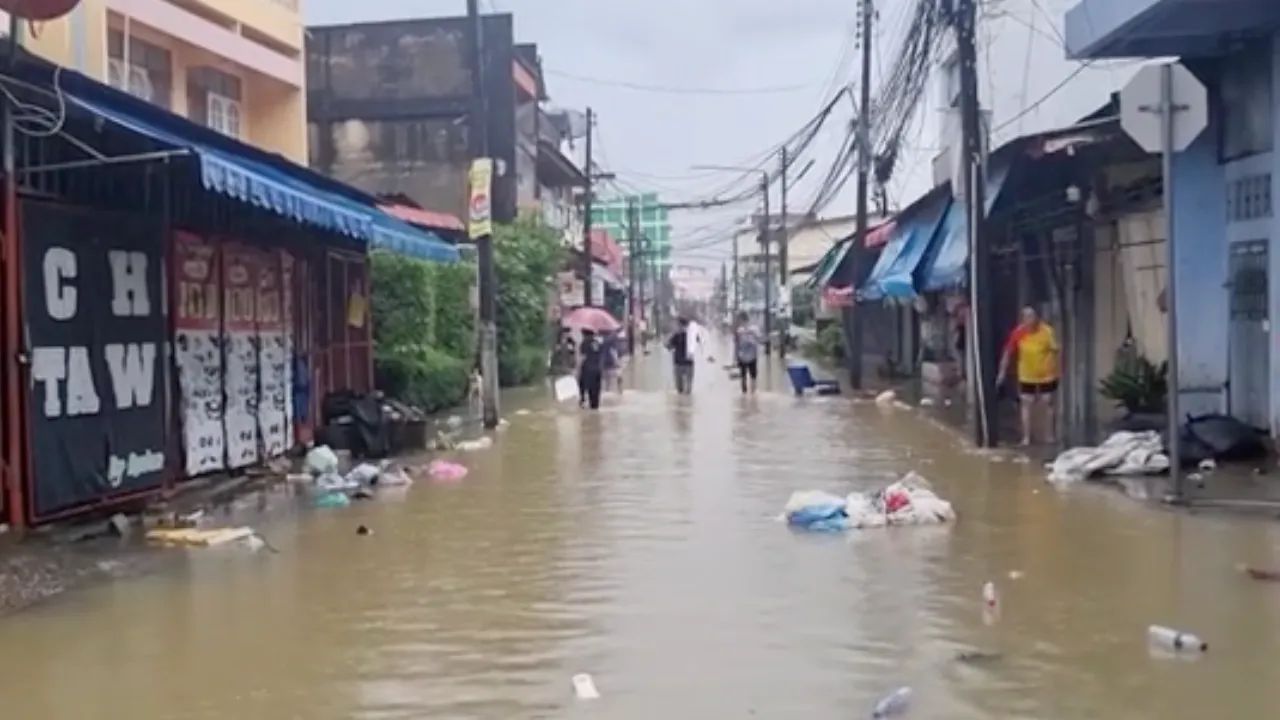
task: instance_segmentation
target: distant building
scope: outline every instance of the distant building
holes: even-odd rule
[[[597,199],[593,207],[593,226],[607,229],[613,237],[618,239],[629,252],[626,241],[629,237],[628,208],[633,201],[638,209],[639,235],[645,244],[642,250],[654,254],[660,276],[667,273],[671,265],[671,227],[668,216],[669,212],[656,192],[636,195],[605,197]]]
[[[282,155],[302,165],[308,160],[304,95],[303,28],[298,0],[201,0],[191,3],[162,0],[82,0],[69,14],[48,23],[22,24],[19,40],[24,48],[50,61],[102,81],[242,141]],[[0,12],[0,35],[8,34],[9,16]]]
[[[308,110],[312,168],[378,195],[402,194],[427,210],[464,218],[468,215],[467,174],[472,152],[467,118],[473,106],[467,18],[449,17],[310,27],[307,43]],[[544,95],[535,50],[518,49],[513,39],[513,18],[509,13],[482,16],[486,75],[484,84],[489,134],[489,153],[497,165],[492,193],[492,217],[500,222],[513,220],[520,206],[533,207],[536,200],[536,173],[528,155],[537,145],[536,125],[537,105]]]

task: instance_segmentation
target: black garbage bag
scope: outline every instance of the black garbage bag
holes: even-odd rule
[[[1184,423],[1179,429],[1179,450],[1180,468],[1192,468],[1198,466],[1201,462],[1214,458],[1213,451],[1192,434],[1188,426]],[[1163,442],[1165,454],[1170,456],[1167,429],[1161,435]]]
[[[1258,459],[1267,456],[1267,449],[1260,430],[1237,419],[1223,414],[1207,414],[1188,418],[1186,426],[1190,434],[1210,451],[1215,460],[1234,461],[1242,461]]]

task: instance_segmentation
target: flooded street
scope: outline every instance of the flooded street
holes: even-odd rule
[[[491,450],[462,456],[472,475],[456,486],[420,484],[399,498],[301,514],[262,528],[279,553],[194,552],[179,570],[80,593],[0,622],[0,704],[6,717],[36,720],[227,720],[598,718],[604,720],[867,717],[876,698],[902,684],[914,687],[913,719],[1269,718],[1280,679],[1280,585],[1255,584],[1232,569],[1236,563],[1280,564],[1280,527],[1255,521],[1166,514],[1094,486],[1056,492],[1034,466],[984,458],[913,412],[791,398],[777,360],[765,368],[759,397],[743,398],[721,369],[702,365],[693,397],[676,397],[657,353],[631,370],[634,389],[594,414],[552,405],[540,392],[514,396],[503,408],[512,425]],[[921,472],[961,515],[956,526],[867,530],[840,537],[794,534],[775,519],[792,490],[877,488],[909,470]],[[1150,622],[1191,630],[1208,640],[1211,652],[1197,663],[1150,657],[1144,636]],[[1003,610],[999,623],[984,625],[979,592],[987,580],[1000,587]],[[575,701],[570,676],[591,672],[602,698]],[[987,666],[956,663],[955,654],[970,648],[1004,653]],[[362,522],[376,534],[355,536]]]

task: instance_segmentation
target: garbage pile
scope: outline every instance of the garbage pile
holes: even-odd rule
[[[340,461],[337,454],[327,445],[319,445],[310,449],[306,455],[304,465],[310,484],[310,490],[318,506],[325,507],[338,507],[347,505],[353,497],[367,496],[377,487],[406,487],[413,484],[413,480],[404,469],[393,465],[390,461],[382,461],[376,465],[369,463],[359,463],[344,475],[339,472]]]
[[[1164,450],[1164,444],[1160,433],[1153,431],[1136,432],[1120,431],[1113,434],[1098,447],[1079,447],[1068,449],[1057,456],[1049,465],[1049,481],[1062,484],[1074,482],[1099,475],[1126,476],[1151,475],[1166,472],[1169,468],[1169,459]]]
[[[901,479],[876,492],[866,493],[855,492],[843,497],[820,491],[800,491],[792,494],[784,509],[784,518],[790,526],[814,532],[834,532],[891,526],[944,524],[953,521],[956,516],[952,505],[938,496],[921,475],[911,472]]]
[[[1072,448],[1061,453],[1049,466],[1049,481],[1057,483],[1068,483],[1101,475],[1120,476],[1151,475],[1168,472],[1170,464],[1164,433],[1165,415],[1133,415],[1121,421],[1122,428],[1111,434],[1100,446]],[[1265,457],[1268,451],[1262,440],[1263,432],[1233,417],[1220,414],[1189,416],[1179,429],[1179,454],[1182,467],[1212,468],[1219,461],[1250,461]]]

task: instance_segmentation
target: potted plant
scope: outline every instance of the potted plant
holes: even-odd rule
[[[1168,386],[1168,365],[1166,361],[1156,365],[1144,356],[1138,356],[1127,362],[1119,364],[1110,374],[1100,382],[1099,391],[1102,396],[1115,402],[1117,407],[1131,414],[1149,414],[1165,412],[1167,408]]]

